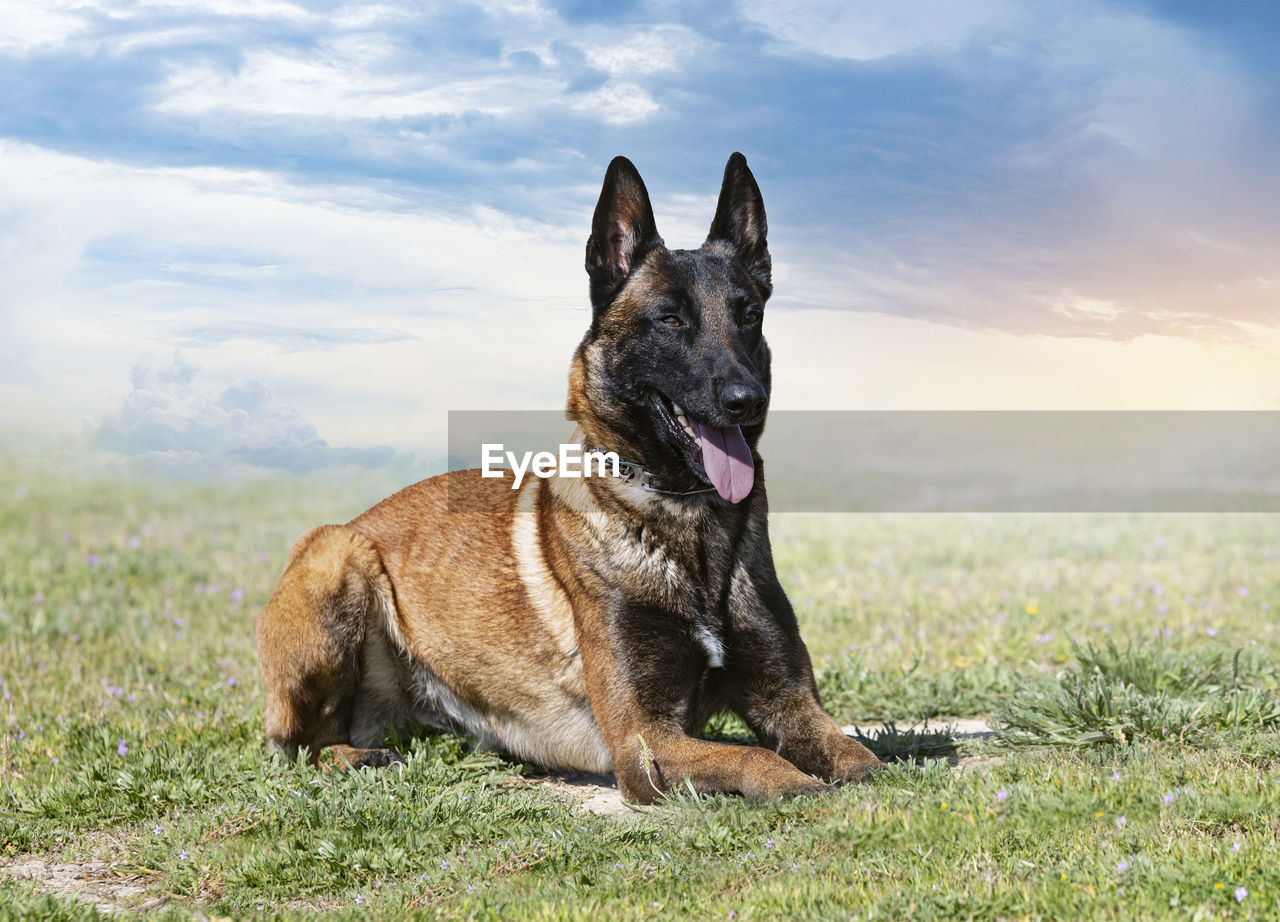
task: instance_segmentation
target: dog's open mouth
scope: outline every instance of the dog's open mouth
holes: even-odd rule
[[[751,452],[739,426],[715,427],[702,424],[688,416],[680,406],[662,394],[655,392],[654,402],[662,419],[685,454],[691,468],[709,481],[721,497],[733,503],[739,502],[749,494],[754,484],[754,463]]]

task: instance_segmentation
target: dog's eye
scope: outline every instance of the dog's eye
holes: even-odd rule
[[[759,322],[761,318],[761,314],[758,310],[750,309],[743,314],[743,324],[750,325]]]
[[[674,315],[667,315],[660,318],[660,322],[666,326],[672,328],[677,328],[685,326],[685,323],[678,317]]]

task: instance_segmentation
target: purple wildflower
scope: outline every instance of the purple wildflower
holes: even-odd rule
[[[230,597],[232,602],[237,604],[243,601],[246,595],[246,591],[242,588],[237,588],[231,591]]]
[[[128,540],[128,545],[130,549],[135,550],[139,549],[142,544],[142,538],[138,535],[134,534]]]
[[[189,857],[188,853],[184,848],[178,855],[180,860],[187,860]]]
[[[1239,886],[1234,892],[1234,895],[1237,902],[1243,902],[1250,892],[1243,886]]]
[[[153,830],[153,834],[158,836],[163,834],[163,829],[158,823]]]
[[[1002,801],[1006,800],[1009,796],[1009,791],[1005,789],[1001,789],[996,792],[995,797],[997,801]]]
[[[227,678],[226,682],[227,686],[232,688],[236,687],[238,683],[236,678],[233,676]]]
[[[1128,870],[1130,866],[1128,862],[1124,860],[1120,860],[1116,865],[1116,871],[1120,873],[1124,873]]]
[[[1162,802],[1167,805],[1172,803],[1175,799],[1175,795],[1171,792],[1166,792],[1162,798]]]
[[[354,899],[354,903],[358,904],[362,904],[365,902],[364,898],[362,894],[356,894]]]
[[[1243,586],[1239,586],[1237,589],[1238,596],[1243,597],[1247,597],[1250,591],[1247,587]]]
[[[1205,635],[1212,637],[1217,636],[1219,632],[1218,629],[1210,627],[1205,627]]]
[[[764,844],[766,848],[770,849],[774,847],[774,840],[771,838],[767,838]]]
[[[1121,780],[1121,772],[1115,771],[1110,777],[1111,780],[1116,781]]]
[[[86,564],[92,567],[100,565],[100,557],[95,553],[91,553],[86,556]]]
[[[1237,841],[1230,846],[1229,851],[1233,852],[1239,852],[1242,846],[1241,842]]]
[[[45,597],[43,591],[37,591],[33,597],[33,602],[38,605],[43,603]],[[1265,608],[1265,602],[1264,605]]]
[[[1115,824],[1118,830],[1124,830],[1127,825],[1127,818],[1123,815],[1119,815],[1115,820]]]
[[[118,741],[117,751],[120,756],[128,755],[127,754],[129,750],[125,740],[121,737]]]

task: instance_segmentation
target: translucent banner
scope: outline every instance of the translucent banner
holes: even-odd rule
[[[1108,412],[1083,411],[772,411],[759,447],[771,511],[836,512],[1280,512],[1280,411]],[[574,450],[565,455],[561,447],[572,444],[573,425],[556,412],[454,411],[449,414],[449,469],[488,467],[507,488],[528,477],[573,476]]]

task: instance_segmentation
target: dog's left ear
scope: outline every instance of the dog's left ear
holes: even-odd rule
[[[708,242],[716,240],[730,243],[759,286],[764,297],[768,297],[772,291],[771,272],[771,259],[767,245],[767,221],[761,193],[743,155],[735,151],[727,162],[716,212],[708,237]]]

